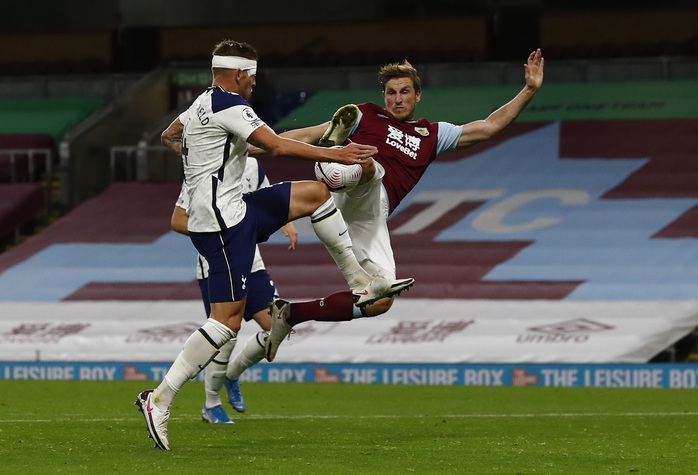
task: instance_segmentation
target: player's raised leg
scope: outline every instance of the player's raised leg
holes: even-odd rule
[[[291,201],[290,220],[310,214],[311,222],[316,234],[326,247],[345,278],[354,296],[354,301],[357,306],[369,305],[382,298],[395,295],[412,286],[414,282],[413,278],[390,280],[380,277],[373,277],[362,268],[353,252],[351,238],[341,212],[336,206],[326,186],[319,182],[294,182],[291,188]]]

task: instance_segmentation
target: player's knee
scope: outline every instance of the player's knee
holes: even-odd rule
[[[331,196],[328,187],[323,183],[318,181],[312,183],[317,190],[313,190],[315,195],[320,203],[321,204],[328,200]]]
[[[331,206],[327,204],[331,197],[329,190],[325,184],[320,182],[311,182],[310,184],[312,187],[308,194],[308,199],[309,203],[313,209],[317,212],[317,210],[324,206]]]
[[[295,182],[292,186],[292,201],[316,208],[325,203],[331,197],[329,190],[325,184],[319,181],[305,181],[301,182]]]
[[[288,220],[292,221],[300,217],[309,216],[322,211],[326,207],[331,207],[335,205],[330,200],[331,196],[327,187],[322,182],[306,181],[292,183]]]
[[[227,305],[213,304],[210,317],[226,326],[232,331],[236,333],[240,331],[243,314],[233,307]]]
[[[232,317],[227,319],[227,321],[223,323],[231,330],[236,333],[240,331],[241,327],[241,318]]]

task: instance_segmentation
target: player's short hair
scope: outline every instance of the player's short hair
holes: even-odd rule
[[[383,66],[379,72],[379,78],[384,92],[385,88],[387,82],[393,79],[404,78],[408,78],[412,80],[416,92],[421,91],[421,80],[415,68],[405,59],[400,63],[391,63]]]
[[[249,44],[228,39],[216,44],[213,50],[213,55],[220,56],[238,56],[253,60],[258,60],[258,54],[255,48]]]

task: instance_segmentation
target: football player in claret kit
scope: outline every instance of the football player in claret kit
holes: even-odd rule
[[[438,154],[450,150],[466,148],[494,137],[514,121],[542,86],[544,63],[540,48],[530,54],[524,67],[525,86],[513,99],[490,114],[487,118],[460,125],[414,118],[416,107],[422,96],[421,81],[415,68],[408,62],[389,64],[381,68],[379,74],[384,102],[384,107],[371,103],[345,105],[336,111],[331,121],[320,125],[288,131],[280,135],[308,143],[329,147],[343,144],[348,137],[353,142],[377,146],[378,154],[362,165],[362,175],[355,187],[341,181],[354,175],[350,172],[342,173],[344,165],[333,163],[316,166],[316,178],[341,192],[332,193],[336,204],[342,212],[354,245],[354,251],[361,265],[372,275],[394,278],[396,270],[387,223],[388,217],[417,183]],[[395,297],[388,297],[360,309],[365,316],[375,316],[386,312],[392,305]],[[303,313],[292,308],[283,314],[288,325],[292,326],[302,322],[305,315],[311,315],[306,303]],[[328,304],[326,299],[315,301],[316,306]]]

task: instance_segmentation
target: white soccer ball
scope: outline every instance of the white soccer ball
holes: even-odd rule
[[[362,176],[362,166],[358,164],[351,165],[347,165],[331,162],[315,162],[315,174],[317,179],[325,183],[332,192],[342,192],[355,188]]]

